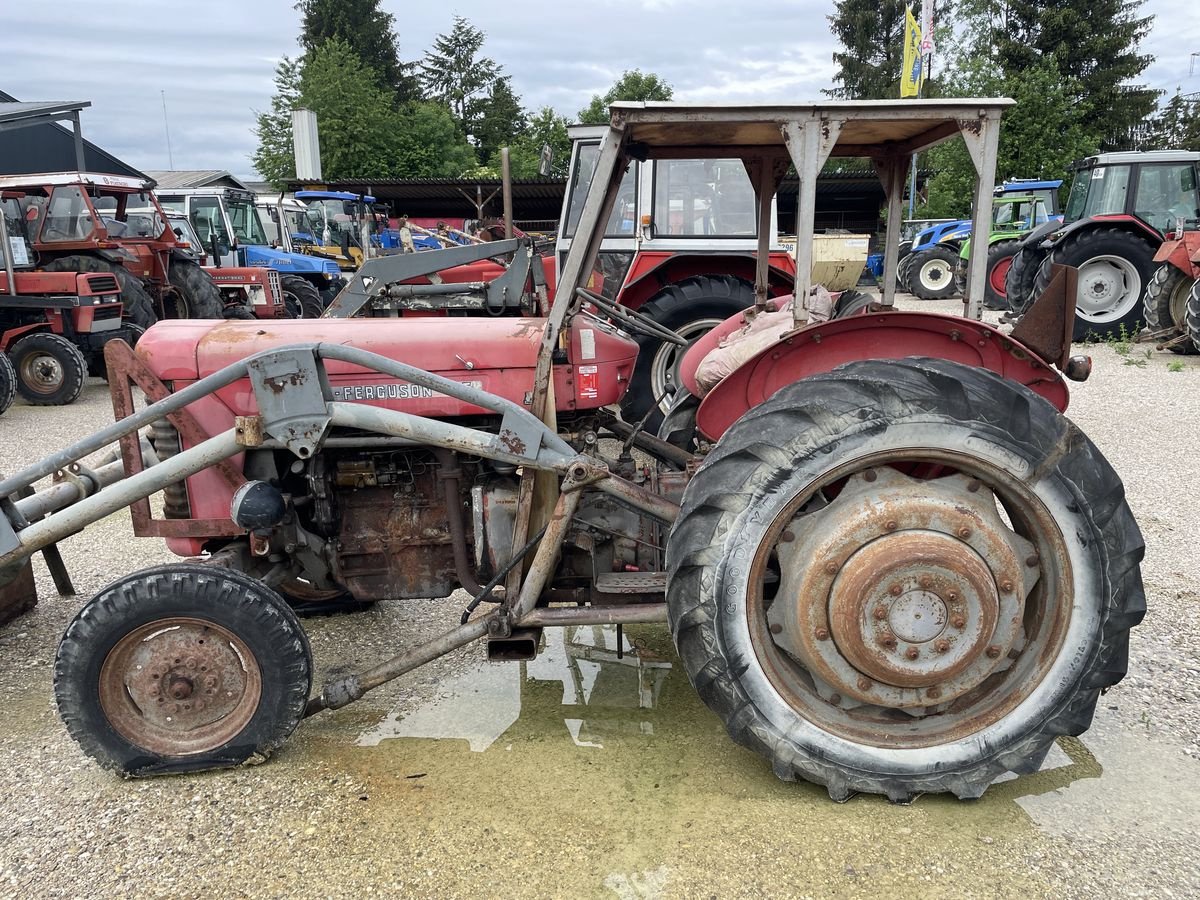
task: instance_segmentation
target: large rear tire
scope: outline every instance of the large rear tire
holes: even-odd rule
[[[1128,231],[1111,227],[1091,227],[1068,235],[1052,248],[1038,270],[1032,296],[1039,297],[1049,284],[1055,263],[1073,266],[1079,270],[1073,341],[1134,335],[1139,330],[1143,316],[1142,296],[1153,272],[1155,247],[1146,240]]]
[[[17,391],[27,403],[38,406],[67,405],[74,402],[80,395],[88,372],[87,362],[79,348],[68,340],[51,332],[34,332],[16,341],[10,348],[11,361],[16,373]]]
[[[281,287],[283,291],[285,307],[293,318],[315,318],[320,317],[324,309],[320,293],[315,286],[303,278],[296,276],[281,276]]]
[[[956,294],[955,273],[959,254],[951,248],[940,246],[935,246],[926,250],[914,252],[911,256],[908,272],[908,282],[912,293],[919,298],[925,300],[937,300],[950,298]]]
[[[782,780],[802,778],[825,786],[836,801],[864,791],[902,802],[927,791],[977,798],[998,775],[1036,772],[1055,738],[1087,730],[1100,693],[1126,674],[1129,630],[1146,610],[1139,568],[1144,546],[1118,477],[1091,441],[1037,394],[984,370],[942,360],[860,361],[786,387],[731,426],[688,485],[666,551],[669,622],[683,666],[704,702],[721,718],[733,739],[766,757]]]
[[[122,266],[92,255],[73,255],[59,258],[51,261],[44,268],[48,271],[70,271],[82,273],[95,272],[105,272],[113,274],[117,281],[120,289],[124,317],[146,330],[158,320],[153,299],[140,279],[135,276]]]
[[[297,619],[277,593],[242,573],[214,566],[182,564],[143,570],[112,583],[88,602],[70,624],[59,645],[54,670],[54,689],[59,712],[71,736],[99,763],[128,777],[235,766],[253,757],[268,757],[295,729],[303,715],[311,686],[312,664],[308,641]]]
[[[16,395],[17,376],[11,361],[4,352],[0,352],[0,416],[11,407]]]
[[[1186,316],[1186,331],[1192,343],[1195,352],[1200,352],[1200,278],[1192,284],[1187,305]]]
[[[195,262],[172,258],[168,273],[169,281],[179,296],[180,306],[173,310],[168,310],[168,318],[218,319],[224,318],[224,303],[219,290],[211,277]]]
[[[638,310],[641,314],[678,333],[692,344],[719,323],[754,304],[753,285],[729,274],[693,277],[667,286]],[[639,353],[629,388],[621,402],[622,417],[628,422],[636,423],[649,414],[645,430],[652,434],[657,431],[679,385],[678,367],[687,349],[648,335],[636,335]]]
[[[1018,251],[1019,242],[1013,238],[993,242],[989,247],[986,260],[984,306],[990,310],[1004,311],[1009,309],[1006,293],[1006,283],[1007,277]]]
[[[1169,263],[1163,263],[1154,271],[1143,298],[1143,315],[1147,326],[1154,332],[1174,327],[1180,335],[1185,333],[1187,326],[1187,305],[1195,280],[1187,273]],[[1198,352],[1191,339],[1171,345],[1170,350],[1180,354],[1192,354]]]

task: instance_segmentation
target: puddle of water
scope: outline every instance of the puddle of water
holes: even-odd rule
[[[439,684],[432,696],[404,699],[385,714],[358,718],[363,727],[354,748],[323,729],[317,752],[325,765],[351,771],[367,786],[361,840],[378,843],[386,856],[406,848],[432,863],[444,855],[441,887],[450,893],[496,890],[503,867],[484,867],[497,882],[455,868],[465,846],[499,855],[514,867],[511,885],[526,894],[644,897],[691,895],[853,895],[889,891],[926,897],[1006,894],[1060,896],[1079,891],[1070,870],[1059,866],[1065,845],[1114,837],[1151,843],[1146,854],[1184,859],[1196,842],[1200,765],[1175,749],[1121,730],[1103,714],[1084,739],[1061,739],[1039,773],[996,784],[976,803],[930,795],[905,808],[866,795],[836,806],[819,786],[779,782],[764,761],[730,741],[719,721],[701,704],[678,666],[665,627],[629,627],[619,656],[614,628],[546,629],[545,651],[532,663],[475,663]],[[1128,870],[1133,885],[1139,859]]]

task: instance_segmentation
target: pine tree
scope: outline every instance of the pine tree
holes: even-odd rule
[[[394,16],[380,9],[380,0],[300,0],[295,7],[302,15],[302,26],[299,42],[306,54],[312,54],[328,39],[341,39],[359,56],[367,69],[376,74],[380,85],[393,91],[397,104],[420,99],[419,84],[411,72],[412,64],[401,63],[394,26]]]
[[[839,99],[894,99],[898,97],[903,54],[903,36],[906,3],[901,0],[838,0],[835,13],[828,17],[832,32],[844,49],[833,54],[833,60],[839,68],[833,79],[841,86],[824,91],[830,96]]]
[[[284,57],[276,67],[274,79],[275,93],[272,98],[270,111],[256,114],[255,131],[259,144],[251,159],[254,169],[265,179],[277,187],[282,187],[284,181],[295,174],[295,165],[291,114],[300,104],[300,74],[302,66],[301,60]]]
[[[480,55],[486,35],[461,16],[455,16],[453,26],[449,34],[439,35],[419,65],[425,80],[427,97],[445,103],[463,131],[469,137],[475,137],[481,108],[478,100],[489,93],[497,79],[501,77],[501,68],[492,58]]]
[[[479,160],[484,163],[503,146],[510,146],[519,139],[526,129],[527,114],[521,105],[520,98],[513,92],[510,76],[502,76],[494,81],[487,95],[472,102],[472,117],[477,124],[474,137]]]

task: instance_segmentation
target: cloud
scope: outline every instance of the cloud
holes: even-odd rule
[[[292,0],[209,0],[205,2],[114,0],[99,6],[89,0],[59,0],[53,5],[8,3],[0,36],[0,56],[5,62],[0,89],[27,100],[92,100],[82,120],[87,137],[138,168],[169,167],[162,106],[165,93],[175,168],[223,168],[249,175],[255,112],[269,108],[274,67],[282,56],[298,54],[299,17]],[[737,4],[705,0],[597,0],[584,4],[530,0],[515,4],[461,0],[452,6],[384,0],[383,7],[395,15],[402,58],[415,59],[461,14],[488,34],[485,51],[505,67],[528,109],[550,106],[570,117],[629,68],[656,72],[675,87],[677,99],[695,102],[802,102],[816,99],[832,84],[834,44],[826,19],[833,5],[815,0]],[[1200,50],[1200,21],[1181,0],[1148,0],[1142,13],[1159,17],[1143,49],[1155,57],[1143,80],[1164,90],[1200,91],[1200,69],[1188,79],[1190,53]],[[49,28],[56,23],[72,23],[70,28]]]

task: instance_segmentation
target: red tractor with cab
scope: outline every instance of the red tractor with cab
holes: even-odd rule
[[[1165,239],[1154,256],[1154,262],[1158,264],[1143,297],[1143,312],[1150,339],[1156,340],[1161,347],[1180,354],[1200,353],[1200,218],[1178,219],[1166,234]]]
[[[309,715],[330,714],[398,676],[476,641],[496,660],[532,659],[546,627],[667,627],[691,685],[734,740],[760,755],[780,779],[818,782],[838,801],[864,791],[904,803],[927,791],[977,798],[997,776],[1036,772],[1056,738],[1088,728],[1099,697],[1126,673],[1129,632],[1146,610],[1139,567],[1144,545],[1115,471],[1066,415],[1069,378],[1087,378],[1090,361],[1069,355],[1070,271],[1064,269],[1011,335],[979,321],[986,242],[971,247],[966,317],[892,308],[903,192],[913,155],[961,133],[980,169],[974,209],[985,228],[1003,98],[751,107],[614,103],[550,302],[544,272],[528,241],[496,242],[511,275],[499,285],[429,278],[415,285],[400,256],[368,260],[334,303],[374,311],[371,317],[261,322],[166,321],[148,330],[136,352],[116,341],[105,349],[117,422],[0,481],[1,586],[17,583],[32,554],[129,505],[136,535],[164,538],[183,561],[122,575],[83,606],[60,641],[55,666],[55,700],[67,730],[99,764],[129,777],[226,767],[269,756]],[[681,355],[678,377],[696,403],[683,414],[678,397],[656,435],[617,417],[647,340],[690,343],[655,318],[594,291],[593,270],[634,160],[739,159],[754,186],[754,305],[725,319]],[[816,179],[830,156],[871,156],[887,189],[889,230],[882,301],[844,316],[811,283]],[[398,635],[396,654],[359,673],[341,669],[314,691],[312,652],[294,608],[317,601],[400,602],[447,596],[461,587],[472,597],[433,640]],[[768,211],[787,166],[797,169],[800,214],[791,292],[772,298]],[[54,485],[29,493],[43,478],[116,442],[120,450]],[[148,499],[163,492],[161,516]]]
[[[0,381],[0,396],[13,389],[27,402],[34,405],[60,405],[72,403],[79,395],[88,374],[101,375],[105,372],[103,348],[108,341],[120,338],[133,345],[143,329],[124,320],[119,286],[113,274],[32,271],[33,256],[25,212],[24,193],[4,190],[0,194],[0,254],[3,264],[0,274],[0,352],[7,353],[6,377]]]

